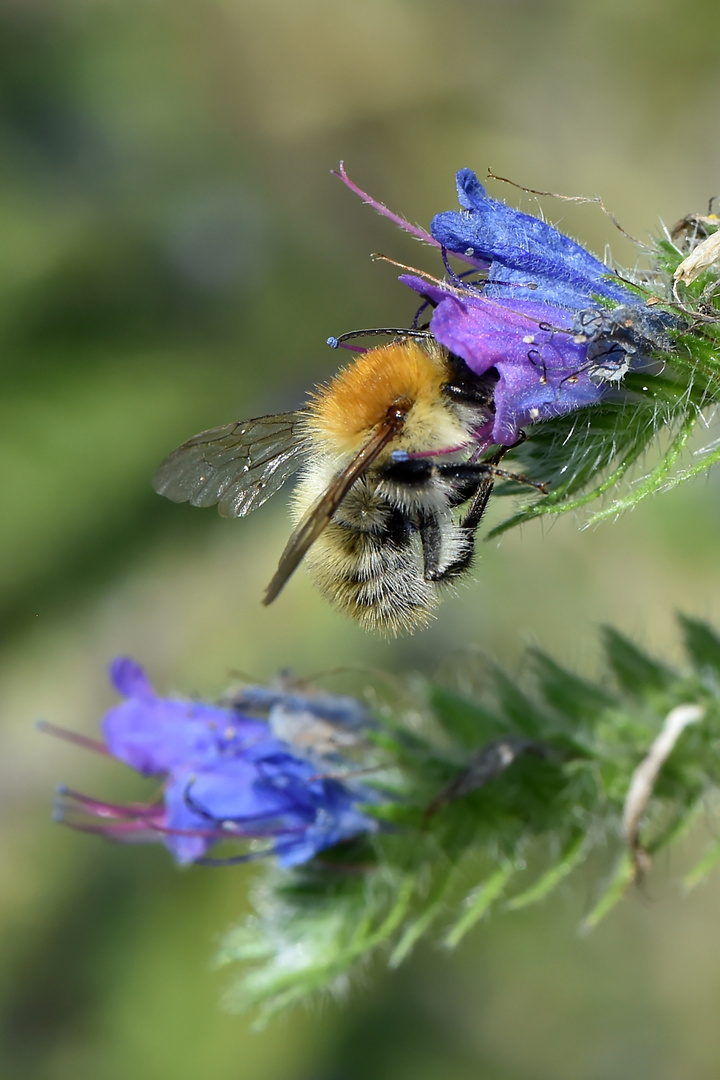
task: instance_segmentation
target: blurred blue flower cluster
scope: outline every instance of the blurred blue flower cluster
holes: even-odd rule
[[[108,711],[102,722],[106,752],[145,776],[161,778],[163,795],[153,803],[116,805],[61,788],[60,818],[71,826],[122,841],[161,840],[181,865],[204,860],[209,849],[219,841],[271,840],[270,846],[217,862],[238,861],[274,852],[280,865],[290,867],[306,862],[323,850],[362,833],[376,830],[378,824],[357,807],[378,800],[375,791],[327,774],[329,759],[309,748],[301,750],[277,735],[273,724],[234,705],[220,706],[159,696],[141,667],[128,658],[119,658],[111,666],[111,681],[126,700]],[[327,727],[327,716],[341,724],[348,713],[347,699],[339,698],[333,714],[331,696],[323,694],[315,711],[312,695],[282,694],[273,696],[250,694],[246,700],[260,699],[260,707],[288,725],[288,718],[310,726],[317,712],[318,725]]]

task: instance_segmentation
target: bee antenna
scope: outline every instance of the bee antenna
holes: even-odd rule
[[[332,336],[328,338],[326,343],[332,348],[336,349],[346,341],[363,336],[383,335],[388,336],[400,336],[426,339],[427,338],[432,338],[430,331],[404,328],[388,327],[383,328],[368,328],[347,332],[337,337]]]

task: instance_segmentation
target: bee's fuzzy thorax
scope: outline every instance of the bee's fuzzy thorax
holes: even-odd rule
[[[395,402],[408,401],[412,404],[404,429],[393,442],[393,449],[436,450],[462,442],[468,433],[444,400],[442,388],[448,381],[447,353],[436,346],[424,347],[411,339],[370,350],[344,368],[325,386],[316,389],[309,402],[307,426],[310,435],[333,454],[355,454]]]

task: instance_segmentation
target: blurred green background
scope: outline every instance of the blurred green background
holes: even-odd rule
[[[718,1076],[720,987],[719,880],[682,899],[676,884],[683,857],[701,849],[710,824],[587,939],[575,933],[593,886],[582,878],[544,909],[500,917],[474,934],[453,958],[428,948],[396,975],[371,970],[346,1001],[296,1012],[259,1035],[217,1006],[229,976],[209,969],[218,934],[246,910],[250,874],[241,869],[177,871],[161,849],[118,848],[51,826],[48,805],[56,780],[96,794],[116,792],[120,770],[32,731],[38,717],[90,733],[113,699],[104,674],[109,658],[123,652],[144,661],[160,689],[216,695],[237,667],[263,680],[287,665],[303,675],[348,664],[405,672],[466,664],[482,649],[518,671],[524,643],[537,643],[579,670],[596,671],[596,627],[608,621],[673,662],[679,654],[672,614],[677,610],[720,623],[717,563],[720,504],[717,475],[666,496],[588,534],[569,518],[483,546],[476,579],[443,605],[432,629],[390,644],[370,638],[329,611],[300,573],[270,610],[258,605],[288,533],[283,496],[243,523],[154,497],[149,479],[164,453],[202,428],[299,404],[306,388],[338,365],[325,337],[363,325],[404,324],[415,306],[389,266],[369,262],[373,250],[436,270],[435,257],[368,210],[328,174],[342,157],[359,184],[420,225],[455,203],[454,172],[469,164],[483,177],[487,167],[534,188],[602,196],[630,232],[644,238],[720,192],[720,7],[712,0],[444,0],[5,0],[0,6],[0,332],[3,372],[0,406],[1,604],[0,1073],[4,1080],[256,1080],[470,1080],[678,1080]],[[548,216],[601,254],[609,241],[617,260],[635,261],[634,251],[596,207],[542,202]],[[535,212],[537,201],[494,183],[492,192]]]

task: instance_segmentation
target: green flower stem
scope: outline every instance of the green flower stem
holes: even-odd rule
[[[693,411],[684,421],[658,465],[631,494],[614,502],[610,506],[599,511],[592,515],[587,524],[592,525],[609,517],[613,517],[635,506],[643,499],[664,486],[666,490],[678,481],[667,481],[668,474],[684,449],[697,421],[697,414]],[[705,461],[704,466],[708,467],[709,463]]]
[[[642,442],[634,453],[632,449],[618,466],[598,485],[581,496],[568,501],[562,492],[554,493],[515,515],[491,530],[486,537],[487,540],[497,537],[517,524],[526,522],[543,515],[563,513],[582,508],[617,484],[642,451],[646,443]]]

